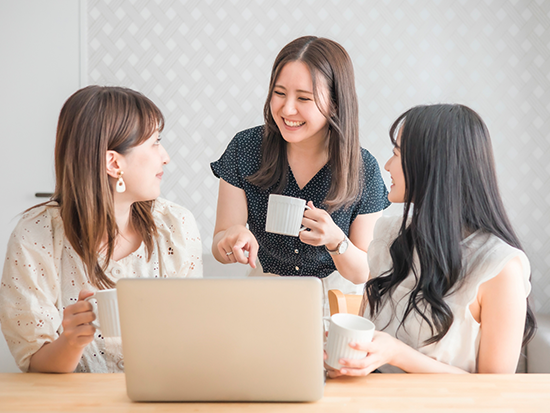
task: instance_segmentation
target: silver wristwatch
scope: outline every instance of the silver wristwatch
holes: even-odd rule
[[[348,237],[344,234],[344,238],[337,246],[334,250],[332,250],[328,249],[325,244],[325,249],[332,255],[339,255],[344,253],[347,249],[349,245],[349,241]]]

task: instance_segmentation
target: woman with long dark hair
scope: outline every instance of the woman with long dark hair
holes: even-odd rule
[[[369,248],[370,278],[366,285],[363,306],[364,316],[374,321],[377,331],[371,344],[351,346],[368,352],[367,358],[359,360],[342,360],[345,367],[338,372],[332,371],[330,375],[365,375],[376,369],[383,371],[474,373],[515,373],[522,345],[534,335],[535,322],[527,300],[530,290],[530,267],[529,262],[508,219],[499,193],[490,139],[486,126],[477,113],[463,105],[431,105],[412,108],[398,118],[389,131],[395,152],[384,168],[391,173],[392,183],[389,201],[405,203],[403,217],[381,218],[376,225],[373,241]]]
[[[91,323],[94,319],[91,304],[84,300],[95,291],[114,287],[117,280],[124,277],[202,277],[201,241],[193,216],[187,209],[159,198],[163,168],[170,160],[160,141],[164,123],[163,115],[154,103],[140,93],[125,88],[89,86],[76,92],[65,102],[59,117],[55,149],[56,187],[51,201],[32,207],[24,213],[10,237],[0,287],[0,324],[11,352],[22,371],[41,372],[115,372],[124,371],[120,338],[105,339]]]
[[[360,147],[358,107],[351,59],[342,46],[326,38],[307,36],[291,41],[279,53],[274,62],[264,112],[265,125],[242,131],[235,136],[220,159],[211,164],[213,172],[220,180],[217,215],[212,250],[217,260],[223,263],[243,263],[255,268],[257,255],[261,265],[254,273],[290,276],[315,276],[322,280],[325,288],[340,288],[352,292],[366,281],[368,275],[367,250],[375,223],[389,203],[377,162],[368,151]],[[265,232],[268,199],[270,194],[282,194],[306,200],[310,209],[305,212],[302,224],[309,229],[294,237]]]

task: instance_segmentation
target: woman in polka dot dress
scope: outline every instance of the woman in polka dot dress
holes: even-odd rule
[[[214,173],[220,179],[218,205],[212,251],[218,262],[250,264],[253,274],[273,274],[285,276],[314,276],[322,279],[325,291],[334,287],[348,293],[360,291],[368,276],[367,248],[371,240],[375,223],[389,203],[377,161],[368,151],[360,147],[358,127],[358,108],[352,63],[346,51],[336,42],[323,38],[308,36],[294,40],[283,48],[274,61],[264,113],[265,125],[242,131],[235,136],[219,160],[210,164]],[[304,199],[310,208],[304,213],[303,224],[309,230],[300,232],[299,238],[265,232],[265,224],[268,198],[271,192]]]
[[[115,87],[89,86],[74,93],[63,106],[58,123],[55,154],[56,188],[51,201],[26,210],[10,238],[0,286],[0,324],[11,352],[22,371],[43,372],[121,372],[124,368],[120,338],[106,338],[89,323],[95,319],[91,304],[84,300],[100,289],[113,288],[117,280],[124,277],[202,277],[201,241],[193,216],[187,209],[159,198],[163,167],[169,162],[169,157],[159,141],[165,121],[160,111],[148,98],[133,90]]]

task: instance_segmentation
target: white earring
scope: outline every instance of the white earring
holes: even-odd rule
[[[123,171],[119,171],[119,177],[116,184],[116,190],[118,193],[122,193],[125,192],[126,188],[125,183],[122,177],[123,173]]]

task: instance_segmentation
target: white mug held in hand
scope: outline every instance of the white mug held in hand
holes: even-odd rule
[[[343,367],[339,362],[340,359],[360,359],[366,357],[366,352],[357,350],[350,347],[349,343],[353,342],[360,343],[366,343],[372,341],[373,336],[375,329],[375,325],[367,319],[358,315],[343,313],[338,313],[325,318],[330,321],[326,346],[327,359],[324,362],[329,366],[338,370]]]
[[[306,229],[301,224],[305,210],[310,208],[306,205],[306,201],[302,199],[293,197],[275,194],[270,194],[269,198],[265,230],[277,234],[293,236],[298,236],[299,232]]]
[[[100,329],[103,337],[121,337],[118,307],[117,294],[116,289],[108,289],[106,290],[100,290],[96,292],[91,296],[86,298],[86,300],[95,299],[98,307],[94,306],[94,312],[99,323],[95,322],[91,323],[94,327]]]

